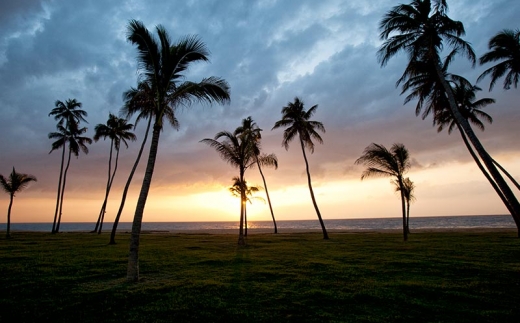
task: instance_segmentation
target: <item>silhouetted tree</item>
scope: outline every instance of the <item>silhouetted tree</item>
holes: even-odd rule
[[[127,40],[138,47],[138,68],[142,71],[140,75],[141,80],[148,83],[154,92],[154,123],[150,148],[146,169],[133,220],[127,274],[127,280],[136,282],[139,278],[139,268],[138,264],[139,242],[143,214],[153,174],[164,117],[169,106],[173,110],[178,106],[190,106],[193,102],[210,103],[214,102],[226,103],[230,100],[228,83],[224,80],[214,77],[205,78],[199,83],[184,81],[184,73],[192,62],[207,61],[209,53],[204,43],[194,36],[187,37],[172,45],[166,30],[160,25],[156,27],[158,39],[153,36],[140,21],[132,20],[129,24],[127,34]]]
[[[245,171],[255,163],[255,155],[252,146],[252,142],[243,136],[238,135],[227,131],[222,131],[215,135],[214,139],[207,138],[200,141],[215,149],[222,159],[234,167],[239,169],[238,183],[245,183]],[[240,212],[239,236],[238,243],[240,245],[245,245],[246,243],[244,236],[244,214],[245,206],[243,202],[246,200],[245,189],[240,190],[241,195]]]
[[[26,188],[31,181],[37,181],[36,177],[29,174],[17,173],[13,166],[13,170],[8,178],[0,174],[0,184],[6,193],[10,194],[10,202],[8,208],[7,216],[6,235],[6,239],[10,238],[10,226],[11,210],[14,198],[16,193],[20,192]]]
[[[415,187],[414,183],[408,177],[404,179],[403,180],[403,188],[399,187],[399,184],[397,180],[394,180],[393,182],[396,188],[396,192],[401,192],[401,190],[403,190],[406,206],[406,228],[408,235],[410,232],[409,220],[410,218],[410,205],[415,199],[414,193]]]
[[[53,108],[49,114],[49,116],[53,116],[58,122],[57,127],[63,127],[64,131],[70,131],[70,127],[78,128],[78,126],[81,121],[86,122],[85,117],[87,116],[87,112],[81,109],[82,104],[75,99],[69,99],[64,103],[58,100],[55,103],[55,108]],[[52,230],[51,232],[55,233],[56,226],[60,204],[61,196],[62,181],[64,169],[65,149],[65,144],[62,144],[62,154],[61,158],[60,171],[57,194],[57,198]]]
[[[120,118],[110,113],[106,124],[100,124],[96,125],[94,139],[96,142],[101,138],[107,139],[107,137],[111,140],[110,147],[108,170],[108,176],[104,200],[98,218],[94,231],[100,234],[102,231],[103,222],[108,198],[115,175],[117,171],[120,146],[122,141],[128,149],[127,140],[136,141],[136,135],[130,131],[133,127],[133,125],[128,123],[126,119]],[[111,169],[113,150],[115,148],[116,152],[115,163],[113,173]]]
[[[403,144],[394,144],[389,150],[382,145],[373,143],[365,148],[362,156],[355,161],[355,164],[361,164],[367,167],[361,176],[361,180],[374,176],[386,176],[395,177],[400,194],[402,206],[403,230],[404,241],[407,241],[407,236],[408,232],[407,227],[406,205],[404,180],[403,176],[409,169],[411,167],[409,155],[408,151]]]
[[[403,4],[393,7],[383,18],[379,26],[381,31],[380,38],[385,41],[378,52],[378,58],[383,67],[389,60],[399,52],[404,51],[408,54],[409,62],[403,74],[398,83],[404,82],[420,73],[431,76],[433,83],[443,88],[449,107],[457,123],[461,127],[483,162],[489,173],[507,200],[506,205],[511,212],[517,226],[520,238],[520,204],[511,190],[495,166],[492,159],[484,148],[471,128],[468,121],[462,116],[459,110],[451,87],[445,76],[446,71],[439,55],[446,46],[452,49],[448,57],[449,61],[457,54],[463,54],[474,64],[476,60],[473,50],[469,44],[461,38],[465,32],[462,22],[451,20],[447,15],[448,6],[446,0],[417,0],[407,4]],[[424,92],[419,100],[423,99],[432,93]]]
[[[275,170],[278,166],[277,158],[275,154],[261,154],[261,133],[262,129],[260,129],[250,116],[242,120],[242,125],[235,130],[235,134],[239,135],[244,136],[251,141],[252,147],[254,153],[256,164],[262,178],[270,211],[272,218],[274,226],[274,233],[277,234],[277,226],[266,182],[265,177],[262,171],[261,164],[265,166],[275,167]]]
[[[289,144],[294,138],[298,137],[301,147],[305,163],[309,189],[312,201],[322,229],[324,239],[329,239],[328,234],[326,229],[313,192],[310,173],[309,166],[305,151],[306,147],[312,154],[314,151],[314,146],[313,139],[317,141],[321,144],[323,141],[321,137],[315,130],[318,130],[324,133],[325,131],[324,125],[321,122],[309,120],[316,111],[319,105],[314,105],[307,111],[305,111],[303,102],[297,97],[296,97],[293,102],[289,102],[288,105],[282,108],[282,119],[276,122],[272,130],[282,127],[287,129],[284,130],[282,145],[288,150]]]
[[[244,236],[247,236],[248,229],[247,218],[247,202],[252,203],[252,199],[257,199],[261,200],[265,202],[263,198],[253,195],[260,191],[262,187],[252,186],[248,186],[245,180],[243,184],[238,177],[233,177],[233,186],[230,187],[229,190],[233,196],[241,198],[242,195],[244,195],[246,199],[241,201],[244,205],[244,221],[245,225]],[[244,191],[244,194],[241,192]]]
[[[481,80],[488,75],[491,75],[491,79],[489,91],[491,91],[496,81],[507,73],[504,82],[503,89],[510,89],[512,84],[516,89],[520,78],[520,29],[512,30],[508,29],[504,29],[491,38],[488,45],[490,51],[481,56],[479,60],[481,65],[488,63],[500,61],[500,62],[483,72],[479,77],[477,82]]]

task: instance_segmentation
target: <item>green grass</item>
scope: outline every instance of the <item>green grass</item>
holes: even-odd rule
[[[129,235],[119,235],[117,246],[107,245],[108,236],[84,233],[66,233],[58,234],[13,232],[13,239],[0,241],[0,322],[288,322],[520,322],[520,239],[515,238],[515,232],[489,233],[414,233],[405,244],[400,234],[331,234],[331,240],[323,241],[319,233],[266,235],[251,235],[247,247],[238,248],[236,235],[143,234],[141,238],[140,263],[141,281],[135,284],[125,282]]]

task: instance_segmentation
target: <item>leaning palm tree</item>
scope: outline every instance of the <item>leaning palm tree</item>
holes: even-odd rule
[[[309,167],[307,157],[305,152],[305,148],[309,149],[312,155],[314,151],[314,146],[313,139],[320,143],[324,143],[321,137],[316,131],[326,132],[324,126],[321,122],[310,120],[310,119],[317,109],[318,105],[312,106],[309,110],[305,111],[303,102],[297,97],[296,97],[293,102],[289,102],[288,105],[282,108],[282,119],[276,122],[272,130],[282,127],[286,128],[283,135],[282,145],[283,145],[287,151],[289,147],[289,142],[298,136],[302,151],[305,163],[309,189],[312,201],[322,229],[324,239],[329,239],[328,234],[326,229],[313,192]]]
[[[491,80],[489,90],[490,92],[498,79],[506,75],[503,86],[504,89],[510,89],[512,84],[516,89],[520,78],[520,29],[512,30],[508,29],[504,29],[491,38],[488,45],[490,51],[481,56],[479,60],[481,65],[488,63],[501,61],[494,66],[484,71],[479,77],[477,82],[481,80],[488,75],[491,75]]]
[[[58,122],[58,126],[62,126],[64,130],[68,131],[72,127],[77,127],[80,121],[87,122],[85,118],[87,116],[87,112],[81,109],[82,104],[75,99],[69,99],[64,102],[57,100],[55,103],[55,108],[50,111],[49,116],[53,116]],[[61,197],[61,190],[64,167],[65,151],[65,144],[61,145],[62,149],[59,180],[58,185],[56,205],[54,218],[53,222],[52,233],[55,233],[57,219]]]
[[[263,188],[256,186],[249,186],[245,180],[241,183],[239,177],[233,177],[233,186],[229,187],[229,191],[233,196],[241,198],[244,195],[246,199],[241,201],[244,205],[244,236],[248,237],[247,236],[248,231],[247,216],[247,202],[252,203],[252,199],[256,199],[266,202],[263,198],[253,195],[258,192]],[[246,193],[242,194],[242,192],[243,191]]]
[[[146,128],[141,146],[124,188],[119,208],[112,227],[109,244],[116,244],[115,237],[120,218],[125,205],[127,194],[135,172],[138,166],[146,144],[154,114],[154,92],[149,83],[143,81],[139,83],[137,88],[133,88],[123,93],[124,104],[120,112],[125,118],[130,118],[132,115],[137,114],[135,125],[142,119],[148,119]],[[179,126],[178,122],[171,107],[167,107],[165,111],[166,119],[174,129],[178,130]]]
[[[255,155],[252,146],[252,142],[243,136],[242,136],[226,131],[218,132],[213,139],[207,138],[200,141],[215,149],[222,159],[239,170],[239,176],[237,177],[239,185],[243,185],[245,182],[245,171],[255,163]],[[243,245],[247,244],[244,238],[244,217],[245,206],[243,201],[246,201],[246,190],[241,187],[240,191],[241,195],[240,213],[239,224],[239,233],[238,244]]]
[[[136,282],[139,278],[139,269],[138,265],[139,243],[143,214],[154,170],[160,135],[163,128],[164,119],[169,108],[173,110],[179,106],[190,106],[193,102],[208,103],[226,103],[230,101],[229,86],[225,80],[215,77],[204,78],[200,83],[184,81],[185,73],[191,63],[208,61],[209,52],[203,42],[195,36],[186,37],[175,44],[172,43],[166,30],[160,25],[156,27],[158,39],[154,37],[140,21],[131,20],[127,30],[127,40],[138,47],[138,67],[141,72],[139,76],[141,80],[149,84],[154,93],[154,107],[153,111],[154,119],[150,149],[148,160],[133,220],[127,274],[127,280]]]
[[[128,148],[127,140],[136,141],[136,135],[130,131],[133,127],[133,124],[129,124],[126,119],[120,118],[110,113],[106,124],[99,124],[95,126],[95,134],[93,138],[96,142],[101,138],[110,138],[110,148],[108,168],[108,176],[104,200],[102,205],[94,231],[100,234],[102,231],[103,222],[108,198],[115,175],[117,171],[119,154],[121,142]],[[116,149],[116,155],[114,167],[114,171],[111,170],[112,162],[113,149]]]
[[[262,129],[260,129],[250,116],[242,120],[242,125],[235,130],[235,134],[243,136],[251,141],[252,147],[254,153],[255,161],[263,181],[264,186],[268,203],[274,226],[274,234],[278,233],[277,226],[268,190],[266,181],[262,169],[261,165],[273,167],[277,170],[278,164],[277,158],[275,154],[261,154],[261,133]]]
[[[404,51],[408,54],[409,62],[403,74],[397,84],[417,75],[416,67],[422,65],[428,68],[420,68],[420,74],[426,70],[435,83],[443,88],[450,109],[457,123],[461,127],[483,162],[489,173],[507,200],[506,204],[517,226],[520,238],[520,204],[508,185],[495,166],[490,156],[484,148],[470,126],[468,121],[462,116],[459,110],[451,87],[445,77],[445,70],[440,58],[441,53],[445,47],[452,49],[448,56],[451,60],[455,54],[463,54],[474,64],[476,60],[473,50],[469,44],[461,38],[465,32],[463,23],[453,20],[447,16],[448,6],[446,0],[416,0],[408,4],[403,4],[393,7],[382,19],[379,26],[381,31],[380,38],[385,41],[378,52],[378,57],[382,66],[386,65],[390,59],[398,53]]]
[[[403,230],[404,241],[407,241],[407,237],[406,204],[404,182],[404,174],[408,171],[411,166],[410,162],[409,153],[403,144],[394,144],[389,150],[382,145],[373,143],[365,148],[362,156],[355,161],[355,164],[362,164],[367,167],[361,175],[361,180],[374,176],[387,176],[394,177],[399,188],[402,206]]]
[[[63,173],[63,182],[61,188],[61,193],[59,203],[59,209],[58,216],[53,233],[58,233],[60,228],[64,195],[66,185],[67,175],[70,164],[72,153],[78,158],[80,149],[87,155],[89,151],[86,144],[92,144],[92,139],[82,136],[87,130],[86,126],[78,129],[76,125],[69,130],[59,124],[57,127],[58,132],[49,133],[49,139],[58,139],[52,143],[52,147],[51,152],[60,148],[68,144],[69,151],[67,163]]]
[[[0,174],[0,184],[6,193],[10,194],[10,202],[8,208],[7,217],[6,234],[6,238],[10,238],[10,226],[11,210],[14,198],[16,193],[20,192],[26,188],[31,181],[37,181],[36,177],[29,174],[17,173],[13,166],[13,170],[8,178]]]

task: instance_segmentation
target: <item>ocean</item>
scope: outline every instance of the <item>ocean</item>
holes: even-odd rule
[[[481,228],[516,228],[514,221],[510,215],[481,215],[477,216],[449,216],[427,217],[410,217],[410,229],[458,229]],[[344,219],[324,220],[327,229],[347,231],[397,229],[402,229],[402,218],[371,218],[367,219]],[[202,231],[238,229],[239,223],[234,221],[224,222],[143,222],[142,231],[157,231],[161,232],[182,231]],[[316,230],[321,228],[317,219],[315,220],[289,220],[277,221],[278,230],[282,233],[284,229],[299,230]],[[40,232],[51,231],[53,223],[11,223],[11,231],[31,231]],[[76,223],[67,222],[60,225],[60,232],[88,232],[94,229],[95,223],[86,222]],[[254,229],[273,229],[273,221],[249,221],[248,228]],[[118,232],[131,231],[132,222],[121,222],[118,226]],[[112,223],[104,223],[102,231],[111,231]],[[0,224],[0,230],[6,231],[6,223]]]

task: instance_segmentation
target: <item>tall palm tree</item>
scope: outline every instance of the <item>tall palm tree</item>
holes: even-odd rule
[[[248,227],[247,222],[247,202],[252,203],[252,199],[256,199],[261,200],[265,202],[263,198],[253,195],[260,191],[262,187],[254,186],[249,186],[245,180],[241,183],[239,177],[233,177],[233,185],[228,189],[233,196],[241,198],[242,195],[244,195],[246,199],[241,201],[244,205],[244,236],[248,237],[247,236]],[[244,191],[244,194],[241,192]]]
[[[266,182],[265,177],[262,171],[261,165],[274,167],[276,170],[278,166],[277,158],[275,154],[268,154],[270,155],[261,154],[261,133],[262,129],[260,129],[250,116],[242,120],[242,125],[235,130],[235,134],[243,136],[251,141],[252,147],[254,153],[255,161],[263,181],[264,186],[268,203],[274,226],[274,234],[278,233],[277,226],[268,190]]]
[[[57,100],[54,107],[49,114],[49,116],[53,116],[58,122],[58,126],[64,126],[64,130],[68,130],[72,127],[77,127],[81,121],[88,123],[85,118],[88,115],[87,112],[81,109],[82,104],[75,99],[69,99],[64,102]],[[60,200],[63,174],[64,169],[65,149],[64,143],[62,146],[62,154],[61,158],[60,171],[57,194],[57,198],[54,218],[53,222],[52,233],[55,233]]]
[[[416,199],[414,195],[415,185],[410,179],[411,178],[407,177],[403,179],[403,188],[399,187],[399,184],[397,180],[394,180],[393,183],[394,183],[396,192],[401,192],[401,190],[403,190],[405,202],[406,204],[406,230],[409,235],[410,231],[409,223],[410,215],[410,204]]]
[[[7,218],[6,234],[6,238],[10,238],[10,226],[11,210],[14,198],[16,193],[20,192],[26,188],[31,181],[37,181],[36,177],[29,174],[17,173],[13,166],[13,170],[8,178],[0,174],[0,184],[6,193],[10,194],[10,202],[8,207]]]
[[[51,152],[60,148],[68,144],[69,151],[67,163],[63,173],[63,182],[61,188],[58,217],[56,223],[53,233],[58,233],[60,228],[62,213],[63,200],[66,184],[67,175],[70,164],[72,153],[78,158],[80,150],[87,154],[89,151],[86,144],[92,144],[92,139],[82,136],[87,131],[87,127],[77,128],[77,125],[71,126],[71,129],[67,129],[58,123],[57,128],[59,130],[48,134],[49,139],[58,139],[52,143],[52,147]]]
[[[462,22],[452,20],[447,16],[448,6],[445,0],[416,0],[408,4],[403,4],[393,7],[382,19],[379,26],[381,31],[380,38],[385,41],[378,52],[378,57],[382,66],[386,65],[390,59],[398,53],[404,51],[408,54],[409,62],[402,76],[398,82],[403,82],[417,74],[416,67],[422,65],[428,68],[421,68],[419,72],[423,73],[426,69],[437,84],[443,88],[447,99],[448,105],[457,123],[461,127],[483,162],[495,182],[507,200],[506,205],[511,212],[517,226],[520,238],[520,205],[517,199],[495,166],[490,156],[484,148],[466,120],[459,111],[452,89],[445,77],[445,70],[440,58],[441,53],[445,46],[452,49],[448,56],[451,60],[455,54],[463,54],[474,64],[476,60],[473,50],[469,44],[461,38],[465,32]]]
[[[488,45],[490,51],[481,56],[479,60],[481,65],[488,63],[500,61],[500,62],[484,71],[479,77],[477,82],[481,80],[488,75],[491,75],[491,79],[489,91],[491,91],[496,81],[507,73],[503,86],[504,89],[510,89],[512,84],[516,89],[520,78],[520,29],[512,30],[508,29],[504,29],[491,38]]]
[[[110,138],[110,148],[108,170],[108,176],[104,200],[98,218],[94,231],[95,232],[101,233],[103,224],[104,217],[106,210],[107,201],[114,178],[117,171],[119,154],[121,142],[128,148],[127,140],[136,141],[136,135],[130,131],[133,127],[133,124],[129,124],[126,119],[118,117],[110,113],[106,124],[99,124],[95,126],[95,134],[93,138],[96,142],[101,138]],[[113,173],[111,169],[113,150],[115,148],[116,152],[115,163]]]
[[[321,226],[324,239],[329,239],[328,234],[326,229],[313,192],[309,167],[307,157],[305,152],[305,148],[309,149],[312,155],[314,151],[314,146],[313,139],[317,141],[321,144],[323,141],[321,137],[316,130],[318,130],[325,133],[324,125],[320,122],[311,120],[310,119],[316,111],[319,105],[312,106],[309,110],[305,111],[304,104],[300,98],[296,97],[293,102],[289,102],[288,105],[282,108],[282,119],[276,122],[272,130],[282,127],[286,128],[283,135],[282,145],[288,150],[291,141],[298,136],[305,162],[308,182],[311,198]]]
[[[215,149],[222,159],[234,167],[239,169],[238,183],[242,186],[245,181],[245,173],[248,168],[255,164],[255,155],[252,146],[252,142],[243,136],[242,136],[226,131],[218,132],[213,139],[207,138],[200,141]],[[246,201],[246,189],[240,189],[241,198],[240,209],[240,219],[238,245],[245,245],[244,232],[245,206],[243,201]]]
[[[139,240],[143,214],[154,170],[161,130],[163,129],[163,122],[169,107],[174,110],[179,106],[190,106],[193,102],[210,103],[226,103],[230,101],[229,86],[225,80],[215,77],[204,78],[200,83],[184,81],[184,74],[191,63],[208,61],[209,52],[203,42],[194,36],[188,36],[174,44],[171,43],[169,36],[164,27],[158,25],[156,29],[158,38],[154,37],[140,21],[131,20],[127,30],[127,40],[138,47],[138,65],[141,72],[139,76],[141,80],[147,82],[154,91],[154,121],[151,144],[146,169],[133,220],[127,275],[127,280],[136,282],[139,278],[138,256],[139,250]]]
[[[367,167],[361,175],[361,180],[374,176],[387,176],[394,177],[399,189],[402,207],[403,227],[403,231],[404,241],[407,241],[407,237],[406,204],[404,179],[403,176],[411,168],[409,153],[403,144],[395,143],[389,150],[382,145],[373,143],[367,147],[366,147],[361,157],[356,160],[354,164],[362,164]]]
[[[116,244],[115,237],[119,221],[125,204],[128,191],[135,172],[138,166],[146,144],[154,114],[154,99],[155,94],[149,83],[144,81],[139,83],[137,88],[133,88],[123,93],[124,106],[122,108],[120,113],[126,117],[124,118],[130,118],[132,115],[137,114],[135,125],[142,119],[148,119],[146,128],[141,146],[124,188],[119,208],[112,227],[109,244]],[[171,126],[177,130],[179,127],[178,120],[175,118],[172,107],[166,107],[165,115]]]

